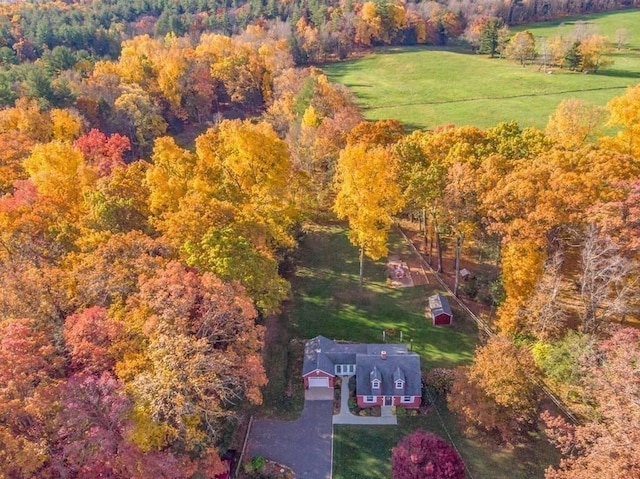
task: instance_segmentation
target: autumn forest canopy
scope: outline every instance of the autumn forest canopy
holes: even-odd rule
[[[631,87],[602,109],[580,100],[563,100],[543,130],[508,122],[485,129],[451,124],[408,133],[398,121],[365,122],[346,87],[330,82],[314,63],[348,57],[375,45],[466,43],[482,53],[503,26],[582,12],[565,3],[439,2],[218,2],[213,0],[115,1],[17,2],[0,6],[0,406],[0,478],[116,477],[157,478],[212,477],[221,470],[219,454],[229,441],[243,407],[260,404],[267,379],[263,363],[265,317],[279,313],[290,294],[290,263],[307,221],[329,215],[345,221],[361,263],[387,255],[387,233],[399,214],[420,216],[436,270],[447,247],[460,259],[472,243],[493,247],[499,272],[475,299],[489,302],[496,310],[492,326],[499,334],[480,348],[473,363],[446,376],[447,399],[468,432],[511,444],[523,440],[541,413],[539,392],[530,378],[543,378],[576,414],[578,425],[544,413],[548,434],[564,455],[561,463],[547,470],[547,478],[612,477],[640,475],[639,396],[640,335],[637,328],[639,299],[638,240],[640,236],[640,85]],[[506,50],[516,57],[521,34]],[[612,7],[592,1],[593,11]]]

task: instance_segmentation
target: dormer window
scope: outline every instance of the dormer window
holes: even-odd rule
[[[404,381],[400,379],[395,381],[395,388],[398,389],[403,389],[404,387]]]
[[[373,389],[379,389],[381,384],[380,380],[374,379],[371,384]]]

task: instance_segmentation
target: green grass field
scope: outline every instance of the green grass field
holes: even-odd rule
[[[360,290],[358,278],[359,265],[357,250],[349,243],[346,230],[340,225],[313,225],[308,228],[307,236],[300,250],[302,255],[294,283],[294,303],[290,315],[297,337],[310,338],[320,334],[332,339],[377,343],[382,342],[382,330],[397,330],[396,336],[387,338],[388,342],[399,342],[399,334],[402,329],[404,343],[413,344],[413,350],[421,355],[424,367],[451,367],[471,361],[476,344],[477,333],[474,323],[454,311],[460,318],[452,328],[433,327],[425,316],[426,297],[436,291],[432,286],[422,286],[398,289],[387,286],[385,272],[387,262],[366,260],[365,269],[366,279],[364,289]],[[392,251],[405,257],[410,254],[408,248],[398,233],[392,233],[390,240]]]
[[[627,28],[632,34],[627,48],[613,53],[614,64],[595,75],[556,70],[551,74],[540,71],[538,66],[521,67],[516,63],[460,51],[422,47],[380,49],[360,59],[327,65],[324,69],[331,80],[345,84],[353,93],[368,120],[397,119],[412,129],[428,129],[441,124],[474,125],[485,128],[504,121],[516,120],[523,126],[545,127],[549,116],[564,98],[579,98],[602,107],[613,97],[622,94],[627,86],[640,83],[640,11],[623,12],[583,17],[590,26],[613,39],[617,28]],[[560,31],[568,33],[574,29],[575,19],[564,19],[563,27],[558,21],[554,25],[540,24],[519,28],[531,30],[536,36],[555,35]]]

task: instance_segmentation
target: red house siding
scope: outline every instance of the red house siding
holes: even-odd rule
[[[421,403],[421,396],[412,396],[412,402],[408,403],[401,403],[401,396],[393,396],[393,405],[398,407],[411,408],[419,408]],[[357,395],[357,401],[358,407],[363,408],[371,407],[376,406],[382,406],[384,402],[384,396],[375,396],[376,400],[375,402],[365,402],[364,400],[365,396],[361,395]]]
[[[433,318],[433,324],[436,325],[450,325],[453,318],[449,315],[444,313],[441,313]]]
[[[323,371],[317,370],[309,373],[303,378],[304,380],[304,385],[305,389],[309,389],[309,383],[308,379],[312,377],[319,378],[323,377],[327,377],[329,380],[329,388],[333,388],[334,386],[335,378],[331,375]]]
[[[357,401],[358,407],[363,408],[371,407],[376,406],[381,406],[383,403],[383,397],[381,396],[375,396],[376,402],[365,402],[364,400],[365,396],[361,395],[357,395]]]

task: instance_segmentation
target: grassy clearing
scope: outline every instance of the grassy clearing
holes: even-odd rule
[[[475,325],[458,313],[458,320],[453,328],[437,328],[431,325],[424,314],[427,296],[436,290],[430,285],[398,289],[387,287],[385,273],[386,261],[372,262],[368,259],[365,266],[366,281],[364,289],[359,289],[358,276],[359,266],[357,250],[349,243],[346,231],[342,225],[326,226],[309,226],[301,252],[300,263],[293,286],[295,293],[290,317],[295,329],[295,335],[301,338],[310,338],[320,334],[330,338],[364,342],[382,342],[382,330],[396,330],[396,336],[387,337],[387,342],[399,342],[399,331],[403,331],[403,341],[413,345],[413,350],[422,355],[424,367],[450,367],[469,362],[472,358],[477,336]],[[406,257],[410,254],[400,235],[394,232],[389,240],[391,250]]]
[[[640,82],[640,10],[584,17],[593,27],[613,40],[617,28],[627,28],[632,34],[628,48],[613,53],[614,64],[595,75],[557,70],[551,76],[539,70],[538,66],[521,67],[517,64],[501,59],[493,59],[460,51],[421,47],[380,49],[361,59],[327,65],[324,70],[332,80],[344,84],[352,90],[367,119],[374,120],[393,118],[399,120],[411,128],[427,129],[441,124],[474,125],[485,128],[504,121],[516,120],[523,126],[545,127],[549,116],[563,99],[576,97],[603,107],[612,97],[621,95],[627,86]],[[565,19],[563,25],[537,24],[519,28],[531,30],[536,36],[548,36],[560,33],[567,35],[574,29],[575,19]]]
[[[437,413],[433,408],[428,415],[413,417],[400,417],[398,426],[378,426],[374,427],[341,425],[334,427],[334,479],[355,479],[365,477],[372,479],[386,479],[391,477],[390,461],[392,449],[402,437],[418,429],[425,429],[449,440],[448,433],[463,457],[468,470],[467,478],[472,479],[499,478],[512,479],[531,479],[543,477],[546,465],[556,463],[558,459],[556,454],[542,437],[532,437],[532,444],[526,448],[501,448],[465,438],[459,432],[455,419],[441,403]]]

